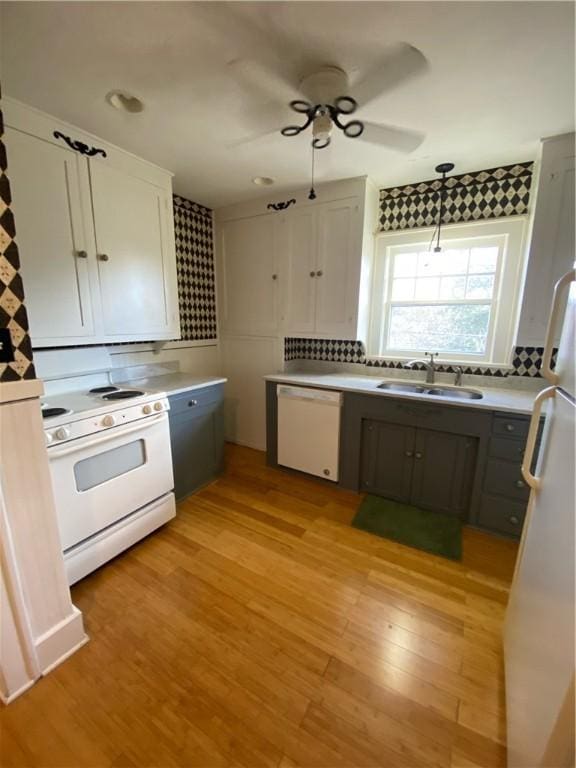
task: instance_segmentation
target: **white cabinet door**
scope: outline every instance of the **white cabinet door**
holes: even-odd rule
[[[82,200],[87,204],[88,189],[86,160],[75,152],[13,129],[6,128],[6,139],[10,178],[26,302],[33,343],[39,346],[55,343],[61,339],[78,339],[78,344],[94,335],[94,325],[90,285],[90,262],[87,254],[86,227],[90,227],[90,218],[83,213]]]
[[[163,334],[169,337],[177,327],[177,308],[173,293],[173,251],[170,247],[170,232],[168,216],[172,215],[170,195],[164,190],[150,183],[122,172],[103,162],[91,162],[90,171],[104,335],[115,337],[125,335],[135,338],[157,338]]]
[[[315,330],[318,335],[325,335],[332,338],[349,339],[356,339],[359,286],[362,251],[362,236],[360,216],[360,204],[357,198],[351,198],[322,205],[319,209],[319,222],[316,291],[316,317]]]
[[[223,331],[228,334],[265,336],[276,334],[279,325],[278,310],[278,291],[279,279],[276,255],[279,237],[280,223],[272,214],[225,222],[222,227],[220,247],[222,288],[221,298]]]
[[[284,326],[286,334],[313,333],[315,329],[317,271],[318,219],[318,206],[293,210],[286,218],[286,262],[282,280],[285,284],[284,301]]]

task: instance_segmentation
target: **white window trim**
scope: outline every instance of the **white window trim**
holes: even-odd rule
[[[455,364],[506,367],[510,366],[518,326],[522,289],[522,279],[525,272],[527,224],[528,217],[524,215],[494,219],[443,225],[441,245],[451,239],[470,239],[484,237],[506,237],[505,261],[497,279],[496,292],[496,311],[490,320],[495,327],[491,348],[482,355],[474,355],[441,353],[440,360]],[[386,284],[390,262],[389,248],[405,245],[420,245],[427,251],[435,231],[433,227],[389,232],[381,232],[376,235],[369,332],[367,342],[367,360],[407,360],[422,356],[424,352],[436,350],[406,351],[387,350],[382,354],[376,354],[373,350],[379,350],[384,327],[383,316],[387,309],[386,303],[380,299],[386,294]],[[387,252],[385,259],[381,256],[384,248]],[[430,304],[423,300],[421,304]]]

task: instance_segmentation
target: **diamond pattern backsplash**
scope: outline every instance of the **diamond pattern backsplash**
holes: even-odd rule
[[[20,271],[20,262],[17,244],[14,218],[11,208],[11,194],[8,176],[8,164],[5,146],[3,140],[4,131],[2,114],[0,110],[0,328],[8,328],[14,348],[14,361],[9,363],[0,363],[0,382],[17,381],[23,379],[34,379],[35,375],[27,315],[24,300],[24,291]]]
[[[208,340],[217,338],[216,299],[212,210],[174,194],[173,201],[180,321],[182,340]]]
[[[488,219],[527,213],[528,209],[533,168],[533,161],[452,176],[447,179],[443,223],[451,223]],[[438,223],[440,181],[435,179],[414,184],[380,190],[380,214],[379,231],[389,231],[434,226]]]
[[[401,369],[405,362],[400,360],[367,360],[363,343],[359,341],[286,337],[284,361],[301,360],[314,360],[339,363],[354,363],[373,368],[390,368]],[[462,367],[465,374],[473,375],[492,376],[504,378],[509,376],[540,377],[543,352],[543,347],[515,347],[512,362],[513,370],[492,366],[475,365]],[[440,372],[455,373],[454,365],[441,365],[437,366]],[[424,365],[416,364],[412,370],[424,370]],[[553,350],[552,367],[555,363],[557,350]]]

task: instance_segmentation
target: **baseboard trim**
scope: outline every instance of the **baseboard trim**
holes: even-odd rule
[[[61,663],[87,642],[88,638],[84,630],[81,612],[73,606],[73,613],[50,629],[50,630],[36,639],[35,646],[41,674],[45,675]]]
[[[32,687],[38,681],[35,679],[30,680],[14,692],[7,696],[0,692],[0,701],[5,705],[7,705],[23,694]]]

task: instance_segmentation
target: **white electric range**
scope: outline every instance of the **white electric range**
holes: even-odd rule
[[[90,389],[49,394],[41,401],[46,441],[62,544],[69,583],[74,583],[175,516],[172,464],[168,420],[169,402],[163,392],[128,389],[110,384],[101,384]]]

